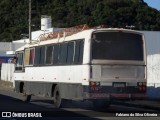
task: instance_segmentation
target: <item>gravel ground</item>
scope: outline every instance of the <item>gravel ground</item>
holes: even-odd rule
[[[13,83],[12,82],[0,80],[0,89],[11,90],[13,90]]]

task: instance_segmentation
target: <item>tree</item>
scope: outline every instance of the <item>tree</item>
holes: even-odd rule
[[[138,30],[160,30],[160,11],[157,10],[150,7],[142,0],[32,0],[32,26],[32,30],[40,30],[40,21],[41,15],[49,15],[52,17],[53,25],[51,26],[60,27],[69,27],[82,24],[87,24],[91,26],[105,25],[108,27],[124,27],[128,25],[133,25]],[[21,34],[28,34],[28,0],[1,0],[0,3],[0,30],[0,41],[10,41],[22,38]]]

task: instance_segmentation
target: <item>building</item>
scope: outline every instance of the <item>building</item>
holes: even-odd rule
[[[147,60],[147,97],[151,99],[160,99],[160,31],[142,31],[140,32],[144,33],[146,42]]]

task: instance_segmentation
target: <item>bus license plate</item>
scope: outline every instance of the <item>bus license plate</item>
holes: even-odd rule
[[[125,87],[125,83],[118,82],[114,82],[116,83],[113,83],[113,87]]]

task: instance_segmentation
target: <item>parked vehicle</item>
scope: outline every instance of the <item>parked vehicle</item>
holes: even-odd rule
[[[28,44],[17,50],[16,53],[17,58],[16,69],[14,73],[15,89],[18,92],[26,94],[25,100],[29,101],[32,95],[38,95],[46,97],[53,97],[54,103],[57,108],[62,107],[66,100],[88,100],[92,101],[95,107],[108,107],[113,99],[140,99],[145,97],[146,93],[146,59],[145,42],[143,34],[139,32],[131,30],[123,29],[107,28],[79,30],[76,26],[76,28],[62,30],[59,32],[53,33],[45,37],[45,39]],[[78,29],[76,32],[75,29]]]

